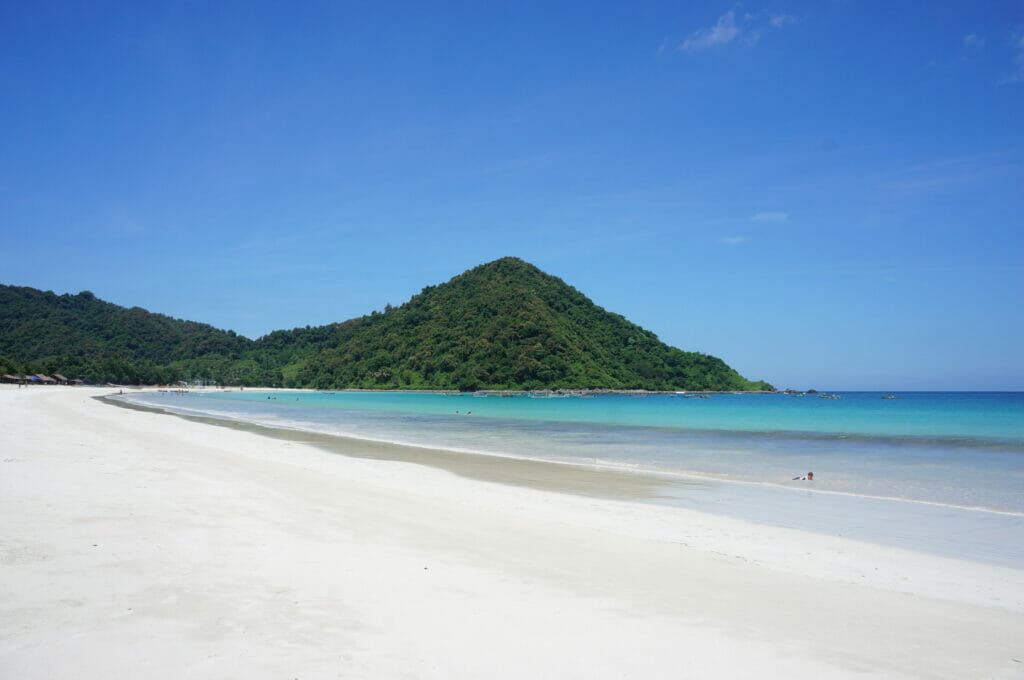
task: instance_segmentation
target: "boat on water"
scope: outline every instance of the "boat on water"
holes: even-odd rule
[[[881,399],[888,400],[892,400],[899,399],[900,397],[896,395],[883,395],[882,394]]]

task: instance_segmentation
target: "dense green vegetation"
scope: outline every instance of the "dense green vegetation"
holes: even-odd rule
[[[665,346],[655,335],[595,305],[579,291],[517,258],[504,258],[475,268],[441,285],[429,286],[402,306],[337,324],[274,332],[255,341],[204,324],[182,321],[136,308],[126,309],[98,300],[89,292],[61,296],[28,288],[0,286],[0,356],[0,372],[56,372],[94,382],[147,383],[189,379],[214,380],[223,384],[304,386],[320,388],[489,389],[598,388],[666,390],[747,390],[772,389],[767,383],[747,381],[718,358]]]
[[[602,387],[612,388],[744,390],[762,388],[745,380],[718,358],[668,347],[653,334],[597,306],[577,290],[521,260],[508,257],[473,269],[442,285],[427,288],[404,305],[335,327],[333,342],[302,365],[296,376],[297,383],[324,388],[351,386],[371,388],[520,389]]]
[[[90,382],[143,383],[167,383],[191,375],[207,377],[237,375],[240,382],[263,385],[280,378],[279,374],[254,369],[247,360],[252,341],[229,331],[223,331],[205,324],[175,319],[138,308],[124,308],[99,299],[87,291],[74,295],[60,295],[31,288],[0,285],[0,373],[58,373]]]

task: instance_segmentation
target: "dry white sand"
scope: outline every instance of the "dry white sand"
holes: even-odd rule
[[[347,458],[304,445],[169,416],[117,408],[88,398],[110,390],[6,386],[0,390],[0,678],[738,678],[963,678],[1024,677],[1024,572],[769,527],[679,509],[572,496],[472,480],[415,464]]]

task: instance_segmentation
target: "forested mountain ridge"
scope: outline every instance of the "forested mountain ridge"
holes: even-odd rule
[[[57,354],[71,347],[100,357],[114,356],[165,363],[184,356],[213,353],[236,354],[250,345],[249,340],[230,331],[223,331],[202,323],[174,319],[165,315],[152,313],[138,307],[126,308],[98,299],[88,290],[75,295],[59,295],[30,288],[0,285],[0,337],[7,353],[44,355]]]
[[[666,346],[651,332],[601,308],[566,283],[517,258],[503,258],[469,270],[440,285],[430,286],[401,306],[340,323],[273,332],[255,341],[203,324],[177,320],[137,308],[127,309],[99,300],[89,292],[61,296],[33,289],[0,285],[0,372],[49,371],[93,381],[164,383],[182,379],[204,379],[230,384],[332,388],[355,387],[385,389],[528,389],[567,388],[752,390],[771,389],[770,384],[749,382],[716,357]]]
[[[205,356],[219,356],[229,359],[239,359],[252,344],[251,340],[206,324],[176,319],[136,307],[126,308],[98,299],[90,291],[62,295],[27,287],[0,285],[0,357],[7,358],[0,363],[0,372],[59,372],[91,381],[146,382],[169,382],[178,374],[169,365],[177,361]]]
[[[490,389],[595,388],[670,390],[680,389],[735,390],[772,389],[766,384],[749,382],[716,357],[675,349],[659,341],[654,334],[596,305],[576,289],[518,258],[504,258],[470,270],[441,285],[429,286],[402,306],[336,327],[334,343],[304,363],[295,377],[302,384],[325,388],[349,386],[393,388]]]

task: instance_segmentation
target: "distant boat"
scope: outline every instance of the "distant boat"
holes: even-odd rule
[[[819,398],[824,399],[841,399],[840,395],[836,394],[821,394],[820,393]]]
[[[896,395],[884,395],[880,397],[883,399],[888,400],[892,400],[899,399],[900,397]]]

